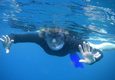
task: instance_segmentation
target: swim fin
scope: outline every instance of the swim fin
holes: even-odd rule
[[[77,53],[71,54],[70,53],[70,58],[73,63],[75,67],[79,68],[83,68],[83,65],[80,61],[79,63],[80,57],[78,55],[78,51]]]

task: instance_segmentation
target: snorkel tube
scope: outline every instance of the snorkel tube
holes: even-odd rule
[[[73,64],[76,68],[83,68],[84,67],[82,63],[78,61],[80,60],[80,58],[78,54],[80,53],[78,52],[74,53],[69,55],[71,60]]]

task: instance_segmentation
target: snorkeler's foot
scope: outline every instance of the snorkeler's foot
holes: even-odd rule
[[[15,41],[12,39],[7,35],[3,35],[0,39],[0,40],[2,43],[6,51],[6,53],[9,53],[10,51],[11,44]]]

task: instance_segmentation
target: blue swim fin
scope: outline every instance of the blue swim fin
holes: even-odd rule
[[[83,68],[83,64],[79,62],[80,58],[78,55],[78,53],[74,53],[76,54],[70,54],[70,58],[73,63],[75,66],[75,67],[79,68],[77,67],[82,68]]]

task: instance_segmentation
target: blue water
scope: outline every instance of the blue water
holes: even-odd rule
[[[4,34],[16,33],[20,33],[34,31],[40,28],[45,26],[48,27],[52,27],[52,26],[68,28],[77,32],[83,33],[84,35],[83,37],[89,36],[88,42],[89,41],[91,41],[95,43],[108,42],[115,43],[115,0],[0,0],[0,37]],[[48,55],[45,53],[41,47],[35,44],[29,43],[12,44],[10,54],[6,54],[4,49],[1,43],[0,44],[0,80],[115,80],[115,51],[114,49],[110,51],[103,52],[104,56],[100,61],[92,65],[84,65],[83,69],[79,68],[75,68],[68,56],[63,57],[59,57]]]

